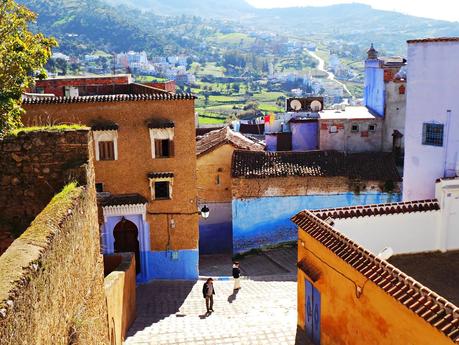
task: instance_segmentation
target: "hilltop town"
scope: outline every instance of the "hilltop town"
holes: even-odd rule
[[[56,51],[57,41],[28,30],[35,14],[11,0],[6,0],[0,18],[11,18],[11,28],[1,21],[5,48],[0,53],[0,139],[0,345],[61,344],[68,345],[213,344],[417,344],[457,344],[459,340],[459,133],[458,102],[459,38],[454,36],[407,39],[405,56],[382,54],[376,40],[363,50],[358,72],[346,66],[338,52],[331,51],[325,66],[320,47],[311,41],[291,40],[278,47],[292,64],[300,63],[309,73],[283,72],[267,58],[278,36],[252,32],[260,46],[259,62],[266,73],[255,81],[226,73],[239,63],[245,63],[243,42],[225,57],[227,65],[201,64],[184,54],[158,55],[129,51],[112,55],[84,54],[82,59]],[[68,74],[71,63],[84,67],[85,73]],[[347,85],[359,84],[360,96]],[[229,101],[232,108],[212,103]],[[244,94],[241,104],[233,101]]]

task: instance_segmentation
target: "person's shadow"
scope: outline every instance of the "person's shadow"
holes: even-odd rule
[[[229,296],[227,300],[228,300],[229,303],[231,303],[235,300],[236,300],[237,295],[239,291],[240,290],[233,290],[233,293]]]

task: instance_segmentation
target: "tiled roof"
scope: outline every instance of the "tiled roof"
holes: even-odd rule
[[[138,194],[126,194],[122,195],[112,195],[106,198],[101,199],[101,205],[105,207],[106,206],[114,206],[131,205],[144,204],[148,203],[148,200],[142,196]]]
[[[455,342],[459,342],[459,308],[387,262],[378,258],[373,254],[348,238],[309,211],[303,211],[293,217],[292,221],[303,230],[344,261],[395,299]]]
[[[100,120],[102,119],[98,120],[92,121],[90,125],[92,130],[95,131],[114,130],[118,130],[119,128],[118,124],[112,121],[108,120]]]
[[[148,122],[148,128],[152,129],[163,128],[174,128],[175,126],[174,122],[170,120],[160,119],[153,119]]]
[[[196,96],[189,94],[171,94],[166,93],[162,94],[126,94],[106,95],[90,96],[68,97],[35,97],[23,99],[23,105],[46,104],[59,104],[82,103],[116,102],[135,101],[165,100],[187,100],[196,99]]]
[[[148,174],[148,178],[152,178],[150,179],[157,178],[172,178],[174,177],[174,173],[170,172],[152,172]]]
[[[239,149],[255,151],[263,151],[265,147],[252,141],[241,134],[233,131],[229,127],[225,127],[225,128],[207,133],[201,139],[197,141],[197,155],[199,156],[203,154],[211,151],[222,145],[226,144],[230,144]]]
[[[441,42],[454,42],[459,41],[459,37],[440,37],[436,38],[430,38],[418,39],[408,40],[407,43],[422,43]]]
[[[233,155],[232,170],[232,176],[242,178],[259,178],[278,177],[299,176],[306,177],[310,176],[325,177],[333,177],[342,176],[356,179],[380,181],[400,181],[401,179],[396,167],[393,155],[389,153],[373,152],[347,154],[335,151],[284,152],[263,152],[235,151]]]
[[[196,136],[198,137],[203,136],[208,133],[217,130],[219,130],[225,127],[226,126],[220,126],[218,127],[200,127],[196,128]]]
[[[361,206],[356,206],[336,208],[323,209],[312,211],[316,216],[323,220],[328,218],[339,219],[353,218],[395,214],[403,214],[417,212],[424,212],[438,210],[440,209],[440,205],[436,199],[428,199],[430,200],[412,201],[395,203],[377,204]]]

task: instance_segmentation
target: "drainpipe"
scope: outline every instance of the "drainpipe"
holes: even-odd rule
[[[444,177],[447,177],[447,171],[448,157],[448,153],[449,139],[450,135],[449,135],[451,124],[451,110],[447,110],[447,119],[446,126],[445,145],[445,150],[444,169]]]

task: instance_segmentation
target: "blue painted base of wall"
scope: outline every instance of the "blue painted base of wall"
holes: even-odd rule
[[[177,251],[170,251],[144,252],[141,256],[145,262],[141,262],[141,273],[137,275],[137,283],[145,283],[154,280],[197,280],[199,276],[199,271],[198,267],[199,263],[199,254],[198,250],[179,250]]]
[[[307,209],[313,210],[317,209],[361,205],[376,204],[401,201],[401,194],[374,193],[363,193],[359,194],[349,193],[343,193],[344,194],[277,197],[269,197],[238,200],[233,200],[233,254],[242,253],[253,249],[285,242],[297,240],[297,228],[289,219],[300,211]]]
[[[223,222],[225,223],[207,224],[200,224],[199,235],[200,233],[199,244],[199,248],[200,254],[213,254],[232,253],[232,222]]]

